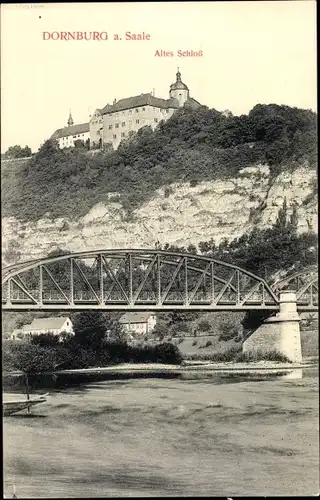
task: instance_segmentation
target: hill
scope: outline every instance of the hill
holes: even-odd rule
[[[127,214],[151,200],[157,189],[165,186],[164,197],[168,197],[172,192],[171,184],[186,183],[193,187],[202,182],[218,180],[227,180],[238,176],[241,170],[250,166],[269,165],[269,183],[286,168],[292,171],[302,165],[310,169],[315,168],[317,154],[316,147],[316,115],[312,111],[272,104],[255,106],[247,115],[227,117],[215,110],[203,106],[197,110],[180,109],[168,121],[160,123],[154,131],[149,127],[142,128],[133,136],[122,142],[117,150],[91,155],[81,148],[60,150],[56,142],[47,141],[30,160],[22,164],[20,169],[14,164],[9,168],[4,168],[2,183],[2,215],[25,221],[37,220],[47,214],[52,218],[66,217],[76,219],[84,215],[98,203],[107,203],[113,193],[113,201],[119,201]]]

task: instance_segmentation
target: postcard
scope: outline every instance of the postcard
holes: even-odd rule
[[[317,495],[319,486],[318,313],[317,103],[316,96],[316,3],[309,1],[35,3],[5,4],[1,6],[1,116],[2,301],[4,498],[83,498],[183,496],[223,497]]]

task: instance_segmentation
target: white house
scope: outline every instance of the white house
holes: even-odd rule
[[[130,312],[123,314],[119,321],[123,329],[126,333],[133,333],[141,335],[148,334],[153,330],[156,324],[156,316],[154,313],[146,312]]]
[[[17,329],[12,333],[11,338],[13,340],[22,339],[27,336],[42,335],[40,334],[52,333],[55,335],[60,335],[64,332],[68,333],[73,334],[73,326],[71,321],[69,317],[51,317],[47,318],[35,318],[31,324],[23,325],[22,329]]]
[[[65,148],[74,147],[74,143],[79,140],[85,142],[90,139],[90,130],[89,123],[75,124],[74,123],[70,112],[69,118],[66,127],[58,129],[52,134],[51,139],[56,139],[58,142],[61,149]]]

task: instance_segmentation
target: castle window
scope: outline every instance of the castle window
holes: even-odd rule
[[[125,111],[122,111],[122,115],[125,115]]]
[[[136,123],[139,124],[139,119],[138,120],[137,118]]]
[[[142,111],[145,111],[145,107],[144,108],[143,106]]]
[[[119,123],[116,123],[115,126],[115,128],[119,128]]]
[[[109,130],[113,128],[113,125],[111,123],[109,126]]]
[[[117,137],[117,135],[115,133],[113,136],[113,139],[116,139]]]
[[[166,113],[169,113],[169,110],[167,108]]]
[[[75,139],[76,137],[76,135],[72,137]]]
[[[158,122],[158,118],[154,118],[154,121],[157,122]]]
[[[136,113],[140,112],[139,111],[138,107],[137,109],[136,107]]]
[[[122,122],[122,127],[124,127],[125,126],[125,122]]]
[[[126,132],[122,132],[121,135],[123,137],[125,137],[126,134],[124,133]]]

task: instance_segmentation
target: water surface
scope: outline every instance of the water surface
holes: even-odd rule
[[[312,495],[319,492],[318,381],[315,371],[305,372],[304,378],[295,380],[228,381],[221,384],[221,378],[188,380],[146,379],[102,381],[50,393],[48,402],[32,409],[32,418],[21,414],[4,418],[4,467],[6,496],[12,497],[12,487],[14,483],[18,498],[59,498],[130,496],[161,496]]]

